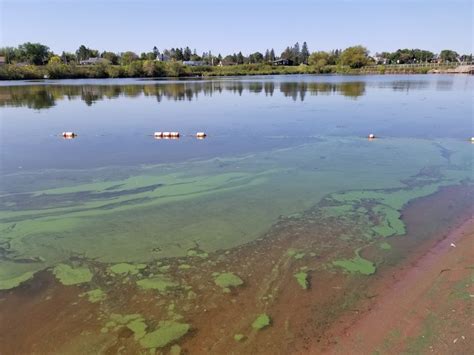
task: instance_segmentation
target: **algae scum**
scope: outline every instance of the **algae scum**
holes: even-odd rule
[[[137,167],[132,169],[114,168],[89,171],[46,171],[6,175],[3,184],[0,224],[0,289],[12,289],[32,278],[38,271],[49,270],[62,285],[81,288],[80,297],[101,306],[102,335],[114,334],[126,327],[133,335],[133,341],[142,349],[158,349],[170,346],[200,331],[193,324],[194,300],[209,287],[238,302],[239,293],[245,291],[252,279],[234,270],[218,269],[212,273],[199,275],[204,282],[201,288],[192,283],[193,276],[202,272],[195,266],[199,263],[213,265],[230,249],[257,240],[280,219],[287,216],[297,223],[313,220],[352,226],[352,232],[333,236],[349,247],[334,253],[332,260],[322,266],[335,272],[368,277],[377,271],[377,264],[362,257],[363,248],[375,244],[381,253],[390,253],[390,238],[403,237],[406,228],[400,217],[401,208],[414,199],[435,193],[442,186],[472,183],[472,147],[464,142],[447,139],[435,142],[419,139],[382,139],[370,142],[356,137],[318,139],[308,144],[232,158]],[[144,312],[134,313],[125,306],[104,307],[125,289],[157,299],[160,317],[151,317]],[[273,315],[262,308],[259,314],[248,314],[246,324],[227,336],[235,343],[244,343],[273,326]],[[303,266],[293,272],[290,286],[303,293],[318,285],[317,274]],[[300,263],[317,256],[314,252],[290,249],[285,257]],[[170,299],[182,297],[184,306],[177,307]]]

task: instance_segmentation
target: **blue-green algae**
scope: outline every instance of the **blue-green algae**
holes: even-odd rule
[[[233,337],[235,341],[239,342],[245,340],[246,336],[245,338],[245,335],[241,334],[235,334],[234,337]]]
[[[151,289],[157,290],[161,292],[165,292],[171,289],[178,287],[180,284],[163,275],[156,275],[156,276],[148,278],[143,279],[136,282],[139,287],[146,290]]]
[[[219,274],[214,280],[215,284],[223,288],[224,289],[228,288],[241,286],[243,284],[243,280],[241,278],[234,274],[230,272],[226,272],[226,273]]]
[[[121,263],[117,263],[119,264],[112,265],[110,268],[111,272],[115,274],[119,274],[124,276],[127,275],[135,275],[139,273],[142,269],[146,268],[147,264],[139,264]]]
[[[472,145],[444,138],[433,144],[432,140],[414,139],[386,139],[377,141],[376,145],[363,143],[357,138],[337,138],[331,137],[309,144],[239,157],[172,164],[153,165],[130,168],[111,168],[91,170],[46,170],[34,173],[26,172],[15,173],[2,180],[2,197],[0,219],[0,243],[7,248],[8,260],[2,260],[0,271],[0,284],[9,287],[18,283],[8,281],[60,264],[74,255],[105,263],[148,263],[163,257],[183,257],[191,250],[190,255],[205,258],[209,252],[228,249],[254,240],[267,231],[280,217],[302,212],[314,206],[323,199],[333,200],[334,204],[323,211],[327,216],[346,217],[359,212],[361,203],[379,218],[377,224],[367,221],[367,228],[376,236],[404,235],[405,229],[399,215],[401,208],[412,199],[432,194],[441,187],[472,179]],[[420,170],[436,166],[437,176],[420,176]],[[440,151],[440,145],[452,151],[449,161]],[[319,156],[332,157],[323,160]]]
[[[0,290],[5,290],[14,288],[18,286],[22,283],[30,279],[34,276],[34,272],[25,272],[25,273],[19,276],[13,277],[9,279],[0,280]]]
[[[164,347],[177,340],[178,340],[186,334],[187,334],[190,329],[190,325],[185,323],[181,323],[174,321],[160,321],[157,329],[153,331],[148,333],[140,339],[140,345],[144,348],[160,348]]]
[[[56,277],[62,284],[67,286],[72,285],[90,282],[93,276],[89,268],[85,267],[80,267],[74,268],[69,265],[65,264],[59,264],[53,268],[53,273]]]
[[[295,276],[296,280],[301,287],[301,288],[305,290],[308,289],[309,285],[308,278],[308,273],[303,271],[301,271],[293,275]]]
[[[376,269],[375,265],[372,262],[361,257],[357,254],[353,259],[345,259],[341,260],[333,261],[333,265],[344,268],[347,271],[351,273],[360,273],[364,275],[370,275],[375,273]]]
[[[252,328],[253,328],[256,330],[260,330],[270,325],[271,323],[271,319],[268,315],[264,313],[265,314],[260,314],[254,321],[252,324]]]
[[[106,299],[106,295],[105,292],[98,288],[97,289],[91,290],[87,292],[80,294],[81,297],[87,297],[88,301],[92,303],[96,303],[102,301]]]

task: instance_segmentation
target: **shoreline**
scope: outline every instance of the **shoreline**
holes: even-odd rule
[[[431,247],[423,252],[417,251],[403,263],[404,267],[392,273],[393,282],[378,281],[374,291],[377,295],[376,300],[365,312],[348,326],[337,331],[338,343],[322,352],[326,354],[342,354],[350,352],[354,354],[377,353],[398,353],[406,351],[408,347],[413,347],[420,343],[424,346],[426,326],[433,314],[457,313],[447,298],[451,297],[452,284],[469,277],[474,259],[474,250],[472,246],[474,235],[474,217],[472,216],[456,226],[442,238],[430,243]],[[430,342],[424,350],[439,353],[450,351],[462,352],[459,347],[470,349],[474,344],[472,337],[467,338],[472,324],[462,324],[466,326],[465,334],[452,334],[455,330],[448,325],[448,330],[434,336],[430,334]],[[470,286],[471,298],[474,292],[472,281]],[[455,351],[451,346],[457,343],[458,347]],[[443,292],[439,291],[440,285],[444,285]],[[319,349],[313,348],[312,352],[317,353]],[[456,322],[463,321],[456,318]]]
[[[199,78],[208,79],[216,77],[226,77],[284,75],[398,75],[403,74],[407,75],[428,74],[461,74],[470,75],[474,73],[473,66],[467,66],[461,65],[457,67],[447,66],[423,66],[405,67],[401,65],[393,65],[366,66],[358,68],[351,68],[347,66],[329,65],[322,68],[308,65],[290,66],[278,66],[254,64],[248,64],[217,67],[204,66],[200,67],[192,67],[176,63],[171,63],[177,68],[167,68],[172,65],[166,62],[164,71],[160,74],[143,72],[138,73],[130,72],[128,66],[110,65],[62,65],[58,67],[46,65],[42,66],[34,65],[18,66],[11,64],[0,66],[0,81],[42,80],[79,79],[152,79],[168,80],[177,79],[195,79]]]

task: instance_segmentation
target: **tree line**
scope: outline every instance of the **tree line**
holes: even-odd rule
[[[200,55],[189,47],[165,49],[161,51],[155,46],[148,52],[144,52],[139,55],[131,51],[117,53],[110,51],[100,51],[96,49],[92,49],[82,45],[74,52],[64,52],[57,54],[44,44],[27,42],[16,47],[6,47],[0,48],[0,56],[4,57],[7,64],[20,64],[45,65],[49,63],[78,64],[91,58],[101,58],[106,63],[113,65],[129,65],[136,61],[194,61],[204,65],[214,66],[219,65],[263,64],[270,63],[278,59],[284,59],[293,65],[307,64],[322,67],[328,65],[347,65],[353,68],[359,68],[368,64],[398,64],[431,62],[435,60],[441,62],[472,61],[472,54],[461,55],[452,50],[443,50],[438,55],[428,50],[414,49],[399,49],[394,52],[388,52],[376,53],[373,57],[369,57],[369,51],[364,46],[355,46],[344,49],[337,49],[330,51],[316,51],[311,54],[305,41],[301,47],[298,42],[291,46],[286,47],[278,56],[273,48],[244,55],[242,51],[224,56],[220,54],[214,56],[210,51],[204,52]]]

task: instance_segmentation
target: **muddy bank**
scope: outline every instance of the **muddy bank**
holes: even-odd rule
[[[453,210],[464,192],[459,189],[446,188],[435,195],[418,201],[408,206],[405,212],[405,218],[412,232],[418,228],[428,228],[425,234],[431,234],[434,223],[443,224],[444,228],[420,245],[412,245],[413,250],[398,267],[388,269],[369,287],[374,296],[374,301],[359,313],[357,317],[342,317],[329,333],[335,340],[332,345],[322,350],[314,343],[311,352],[333,354],[362,354],[373,353],[388,354],[411,353],[459,354],[469,353],[474,346],[474,339],[472,335],[472,298],[474,294],[472,279],[472,270],[474,263],[474,250],[473,246],[474,230],[474,205],[467,200],[462,214],[456,215]],[[436,215],[435,210],[448,207],[446,214],[437,222],[431,218]],[[432,225],[423,223],[423,219],[431,219]]]

